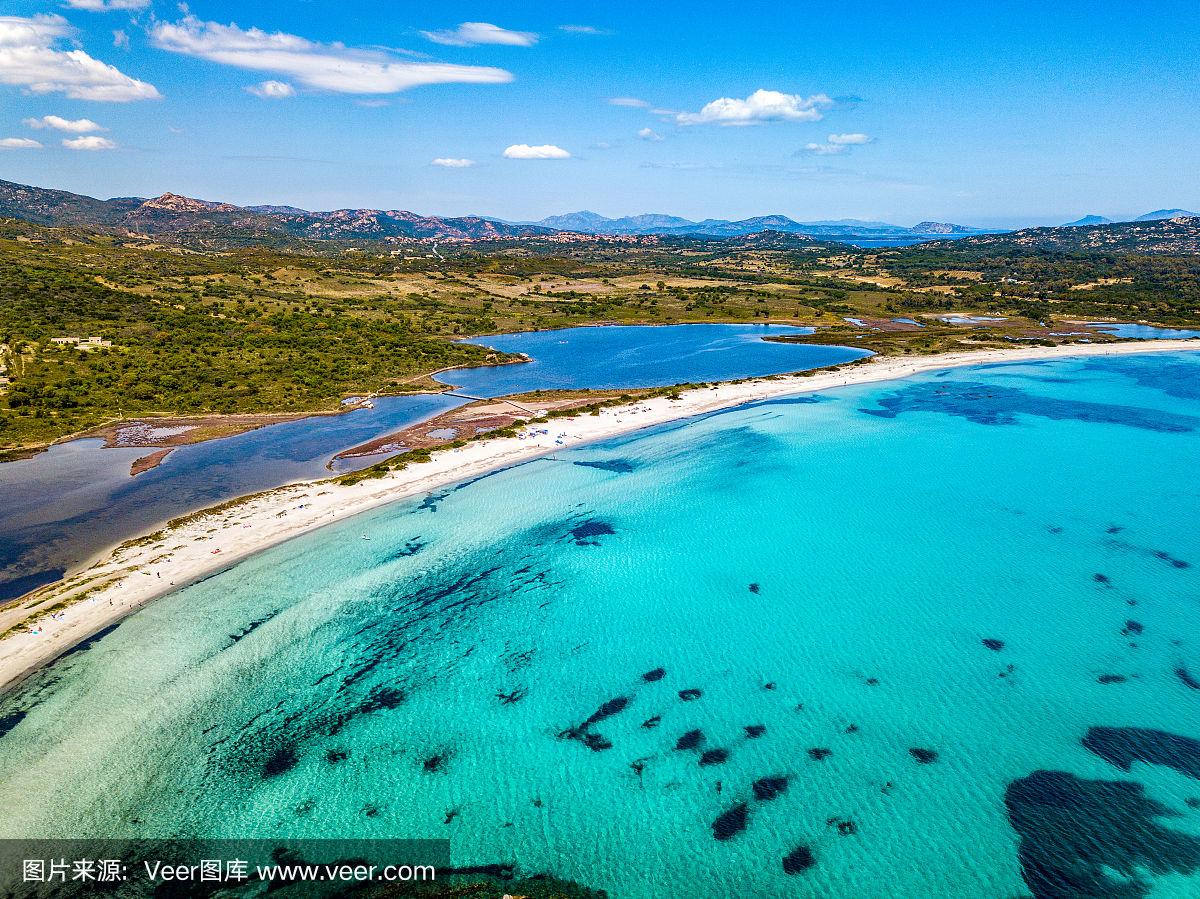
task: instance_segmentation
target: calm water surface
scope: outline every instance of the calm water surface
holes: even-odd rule
[[[1196,896],[1200,891],[1200,685],[1200,360],[1183,354],[974,367],[733,410],[558,454],[309,534],[155,604],[40,674],[0,704],[0,835],[449,836],[456,865],[513,861],[525,871],[550,870],[631,899],[671,896],[929,897]],[[782,859],[811,854],[812,867],[788,875]]]
[[[693,382],[707,382],[773,374],[833,365],[870,354],[848,347],[787,344],[766,341],[762,338],[813,333],[813,329],[774,325],[695,325],[669,326],[597,326],[484,337],[470,341],[511,353],[524,353],[534,360],[528,364],[456,370],[438,377],[475,395],[494,396],[541,389],[654,387]]]
[[[1106,332],[1122,339],[1191,339],[1200,338],[1200,330],[1162,328],[1152,326],[1130,323],[1092,323],[1088,326]]]

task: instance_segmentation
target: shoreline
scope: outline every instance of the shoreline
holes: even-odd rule
[[[1114,342],[967,351],[916,357],[876,356],[837,368],[759,378],[681,390],[678,400],[661,396],[603,409],[598,413],[551,419],[543,424],[550,433],[522,439],[515,437],[481,438],[460,447],[436,450],[430,460],[349,485],[330,480],[300,482],[229,502],[179,519],[157,532],[127,542],[85,565],[75,575],[31,594],[0,612],[0,693],[8,692],[29,674],[156,599],[228,569],[250,557],[293,538],[369,510],[574,446],[627,434],[645,428],[754,402],[854,385],[901,379],[932,371],[983,364],[1064,358],[1200,351],[1200,340]]]

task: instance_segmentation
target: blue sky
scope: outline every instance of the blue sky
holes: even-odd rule
[[[153,0],[5,0],[0,10],[0,178],[106,196],[180,193],[241,204],[276,203],[321,209],[356,206],[409,209],[428,214],[484,214],[520,220],[585,208],[609,215],[666,212],[696,218],[782,213],[803,220],[851,217],[909,223],[925,218],[995,226],[1060,222],[1090,212],[1121,218],[1162,207],[1200,208],[1199,20],[1191,3],[1074,2],[770,3],[438,3],[299,0],[236,3],[196,0],[185,6]]]

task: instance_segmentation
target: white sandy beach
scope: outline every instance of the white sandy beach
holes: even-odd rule
[[[878,357],[858,365],[811,374],[752,380],[687,391],[677,400],[660,397],[592,414],[553,419],[542,425],[550,433],[526,438],[495,438],[475,441],[461,448],[436,451],[431,460],[352,485],[323,481],[290,485],[191,518],[150,538],[124,544],[77,574],[0,611],[0,665],[0,691],[89,636],[161,596],[227,568],[259,551],[330,523],[403,498],[413,496],[566,447],[607,438],[666,422],[755,401],[900,378],[938,369],[997,362],[1200,350],[1200,341],[1161,341],[1038,347],[967,352],[912,358]]]

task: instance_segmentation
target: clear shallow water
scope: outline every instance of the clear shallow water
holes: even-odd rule
[[[839,390],[818,401],[763,403],[538,460],[423,499],[390,507],[294,541],[153,605],[41,674],[0,704],[9,732],[0,739],[0,835],[451,836],[455,864],[515,861],[528,871],[551,870],[626,897],[752,895],[931,897],[1053,895],[1042,877],[1069,865],[1093,895],[1196,896],[1200,861],[1200,745],[1093,727],[1142,728],[1200,738],[1200,694],[1184,680],[1200,678],[1200,484],[1200,361],[1186,354],[959,369],[902,382]],[[745,803],[745,829],[717,841],[713,822]],[[803,844],[816,863],[789,877],[780,859]],[[1146,884],[1118,894],[1103,866]],[[704,734],[699,750],[673,748],[693,728]],[[718,748],[729,758],[702,767],[700,751]],[[786,788],[758,789],[763,777],[787,778]],[[1098,865],[1081,864],[1076,836]]]
[[[847,347],[787,344],[765,341],[766,337],[813,333],[813,329],[776,325],[722,325],[695,324],[664,326],[598,326],[483,337],[470,341],[511,353],[524,353],[533,358],[531,363],[457,370],[443,374],[438,379],[476,395],[495,396],[533,390],[645,387],[716,381],[783,373],[832,365],[860,358],[870,353]]]
[[[133,479],[129,473],[132,462],[154,450],[145,448],[103,448],[101,440],[66,443],[28,460],[0,465],[0,602],[62,577],[64,571],[111,545],[150,530],[165,520],[236,497],[298,480],[326,476],[326,464],[334,454],[431,417],[467,401],[442,395],[377,398],[373,407],[338,416],[317,416],[174,450],[162,465]],[[489,396],[552,387],[602,388],[717,380],[789,371],[831,364],[864,355],[858,350],[767,343],[760,336],[812,331],[780,326],[703,325],[660,328],[587,328],[488,338],[488,342],[530,354],[534,363],[459,371],[446,377]],[[367,456],[339,466],[339,471],[367,465],[375,460]]]

